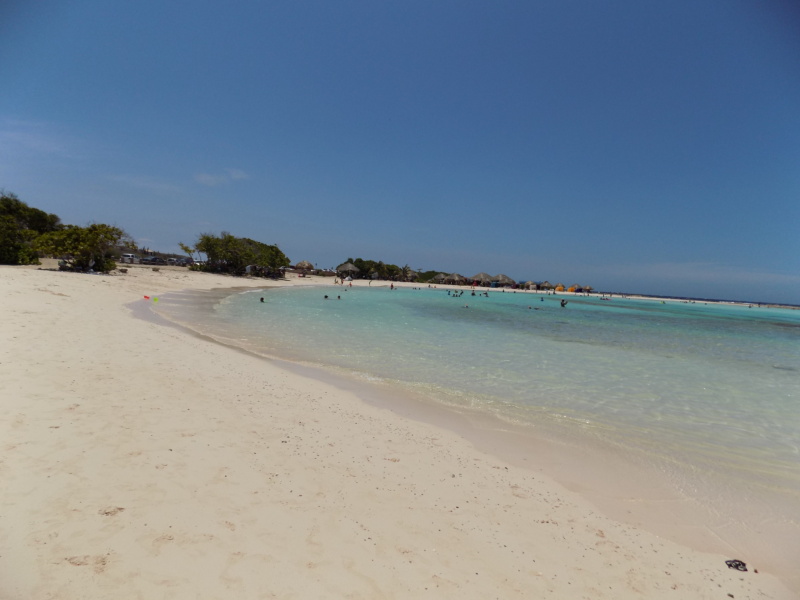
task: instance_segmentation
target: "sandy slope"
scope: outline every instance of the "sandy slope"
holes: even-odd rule
[[[125,276],[76,275],[32,268],[0,267],[0,445],[0,599],[364,598],[795,598],[769,574],[728,570],[724,556],[700,553],[603,517],[583,499],[546,478],[481,453],[458,435],[366,404],[348,392],[287,371],[272,363],[132,316],[125,304],[171,290],[265,284],[173,269],[130,268]]]

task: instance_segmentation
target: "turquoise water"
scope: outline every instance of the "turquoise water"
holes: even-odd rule
[[[511,422],[527,424],[544,431],[575,435],[620,449],[664,473],[681,491],[716,502],[725,494],[760,498],[773,513],[770,518],[797,526],[800,517],[800,310],[624,299],[572,298],[564,309],[556,296],[489,291],[489,297],[471,296],[469,290],[457,299],[442,289],[327,287],[291,287],[236,293],[209,303],[196,314],[197,300],[163,297],[159,311],[223,340],[260,353],[323,366],[411,389],[437,402],[485,410]]]

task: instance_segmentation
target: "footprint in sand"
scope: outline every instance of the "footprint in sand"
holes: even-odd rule
[[[524,499],[528,499],[528,494],[527,494],[523,492],[521,487],[517,485],[512,485],[511,487],[512,495],[518,498]]]
[[[97,555],[93,556],[87,555],[68,557],[64,559],[70,564],[74,566],[85,566],[92,565],[94,572],[99,574],[104,571],[108,562],[108,554],[106,555]]]
[[[168,543],[174,541],[174,536],[171,534],[164,534],[153,540],[152,544],[155,548],[155,553],[157,556],[160,552],[163,546]]]
[[[98,510],[98,514],[105,516],[112,516],[124,511],[126,509],[123,507],[106,507]]]

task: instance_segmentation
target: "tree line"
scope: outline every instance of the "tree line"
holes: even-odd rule
[[[183,243],[179,244],[180,248],[194,259],[195,253],[203,253],[208,259],[199,263],[195,268],[207,271],[237,275],[252,274],[266,276],[274,276],[279,274],[281,269],[290,265],[290,259],[275,245],[270,245],[247,238],[238,238],[227,232],[222,232],[219,236],[209,233],[204,233],[200,235],[194,246],[189,246]]]
[[[0,264],[22,265],[39,263],[38,254],[33,244],[39,236],[60,230],[64,227],[58,216],[29,206],[20,200],[13,194],[0,192]]]
[[[137,247],[133,239],[120,227],[99,223],[84,227],[63,224],[58,216],[27,205],[14,195],[0,190],[0,264],[15,265],[39,264],[39,256],[52,256],[60,259],[60,268],[67,270],[107,272],[115,269],[121,246],[136,251]],[[193,259],[196,254],[206,255],[206,260],[200,260],[191,268],[210,272],[243,275],[278,276],[283,268],[291,264],[289,258],[276,246],[222,232],[219,236],[208,232],[200,234],[192,246],[179,242],[180,248]],[[349,273],[356,278],[379,278],[383,280],[429,282],[439,273],[435,269],[417,273],[407,264],[403,266],[362,258],[348,258],[337,270],[350,262],[358,271]],[[542,287],[560,288],[544,281]],[[572,286],[571,291],[580,287]]]
[[[134,240],[121,228],[101,223],[91,224],[85,227],[63,224],[58,216],[27,205],[14,194],[0,190],[0,264],[19,265],[40,264],[39,256],[52,256],[59,259],[60,268],[65,270],[107,272],[115,269],[120,247],[137,250]],[[291,263],[288,258],[276,245],[269,245],[247,238],[238,238],[224,231],[220,236],[209,233],[200,234],[193,247],[179,243],[182,250],[190,256],[202,252],[208,259],[192,268],[215,272],[241,275],[248,273],[267,276],[276,274]]]
[[[442,271],[438,270],[415,271],[407,264],[401,267],[397,265],[369,259],[355,258],[357,259],[349,258],[337,267],[337,271],[341,271],[343,266],[349,263],[356,267],[359,270],[351,275],[355,278],[361,278],[365,279],[376,278],[387,280],[401,281],[425,283],[433,281],[435,276]]]
[[[418,274],[410,268],[408,264],[402,267],[381,261],[358,258],[348,258],[345,262],[338,266],[337,270],[349,262],[359,270],[351,276],[358,278],[376,278],[388,280],[403,281],[412,281]]]
[[[86,227],[63,224],[57,215],[29,206],[12,193],[0,192],[0,264],[20,265],[40,264],[39,255],[56,256],[61,259],[62,268],[83,271],[91,269],[96,271],[105,272],[115,268],[114,255],[118,245],[130,239],[121,228],[104,224],[92,224]]]

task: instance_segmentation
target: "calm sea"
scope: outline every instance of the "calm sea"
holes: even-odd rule
[[[650,464],[684,493],[709,503],[727,503],[726,495],[757,499],[759,507],[768,507],[771,525],[797,527],[800,522],[800,314],[798,310],[647,300],[569,297],[567,307],[560,307],[561,296],[490,291],[487,297],[466,291],[458,298],[443,289],[399,289],[326,286],[281,288],[207,296],[206,303],[179,295],[163,298],[158,311],[214,337],[263,354],[321,366],[411,389],[437,402],[491,412],[500,418],[556,434],[565,433],[621,449],[635,460]]]

